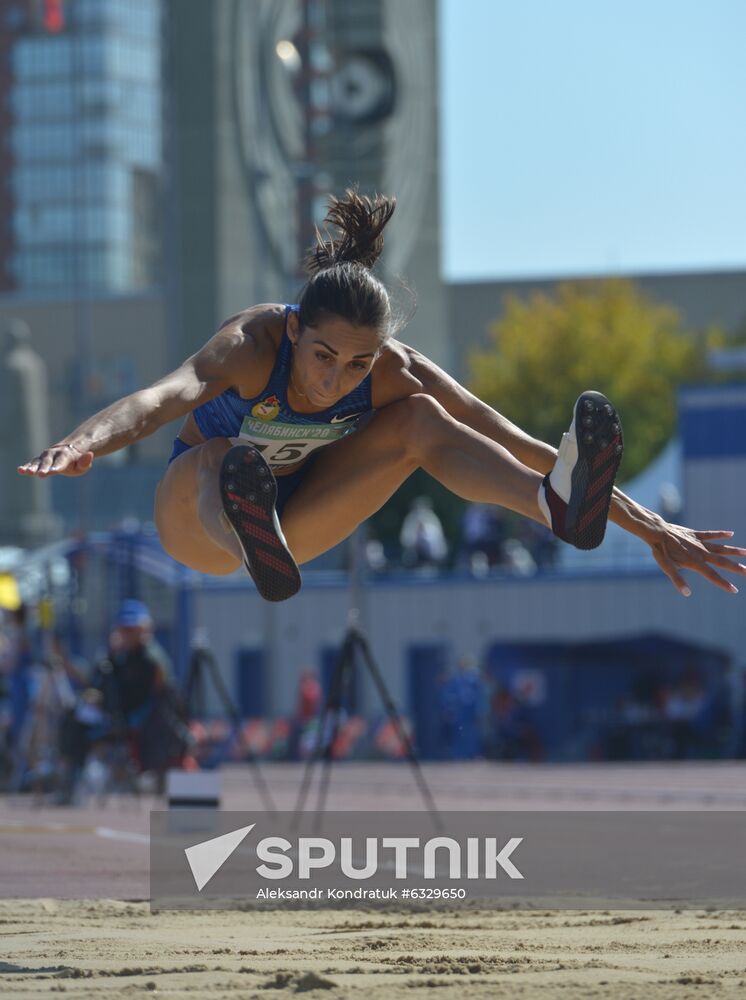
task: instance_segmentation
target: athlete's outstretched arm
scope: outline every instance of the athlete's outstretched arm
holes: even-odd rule
[[[682,569],[694,570],[714,584],[731,593],[737,592],[737,588],[718,573],[713,566],[741,575],[746,575],[746,566],[732,560],[746,556],[746,549],[722,544],[721,540],[733,537],[733,531],[703,531],[669,523],[658,514],[644,507],[615,487],[609,512],[609,519],[648,544],[659,566],[683,596],[690,596],[691,592],[681,574]],[[426,358],[410,348],[405,348],[409,361],[407,373],[419,383],[419,389],[433,396],[457,420],[502,445],[527,467],[544,474],[553,468],[557,453],[556,449],[533,438],[491,407],[484,403]]]
[[[89,418],[67,436],[18,468],[19,473],[27,475],[82,475],[90,469],[95,456],[109,454],[151,434],[161,426],[181,416],[228,388],[235,380],[235,360],[240,350],[242,365],[246,363],[253,342],[245,336],[239,317],[220,329],[202,349],[183,363],[180,367],[153,384],[119,400]]]

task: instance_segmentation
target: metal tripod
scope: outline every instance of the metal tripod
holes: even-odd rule
[[[338,733],[345,694],[350,685],[358,654],[374,683],[391,722],[403,746],[424,803],[437,831],[442,829],[442,821],[416,756],[411,742],[372,653],[368,639],[358,625],[359,613],[355,608],[349,612],[349,622],[331,680],[325,704],[321,714],[314,750],[307,761],[295,809],[296,826],[306,802],[316,764],[323,759],[323,763],[315,813],[317,826],[325,808],[333,756],[333,750]]]
[[[196,640],[194,644],[184,687],[184,700],[187,711],[203,717],[206,713],[206,682],[210,680],[225,713],[229,719],[236,733],[240,732],[241,720],[240,714],[225,685],[213,655],[202,641]],[[250,748],[243,747],[245,758],[252,771],[256,788],[266,810],[274,815],[276,809],[270,791],[258,762]]]

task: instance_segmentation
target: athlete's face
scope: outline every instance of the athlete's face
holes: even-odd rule
[[[327,408],[354,389],[369,373],[381,347],[381,338],[375,329],[355,326],[337,316],[327,316],[315,327],[307,327],[301,331],[297,314],[292,312],[288,319],[288,336],[293,344],[292,389],[311,404],[320,408]]]

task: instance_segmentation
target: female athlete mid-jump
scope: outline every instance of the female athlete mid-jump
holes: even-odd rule
[[[501,505],[551,527],[559,538],[582,549],[600,545],[608,517],[649,544],[659,566],[683,595],[690,595],[681,568],[693,569],[726,591],[737,592],[713,567],[744,574],[746,567],[732,561],[746,550],[715,542],[733,535],[728,531],[698,531],[668,523],[613,487],[622,452],[622,430],[613,406],[597,391],[582,393],[558,451],[532,438],[474,396],[423,355],[394,339],[394,321],[387,291],[371,270],[383,247],[383,231],[395,208],[393,198],[369,199],[348,191],[344,199],[331,201],[326,229],[306,258],[310,276],[296,305],[259,304],[227,320],[206,345],[171,374],[107,407],[17,471],[29,475],[80,475],[89,472],[94,459],[140,440],[174,418],[185,417],[155,498],[155,520],[164,548],[178,561],[207,574],[228,574],[244,563],[265,599],[284,600],[300,588],[299,565],[332,548],[381,506],[418,466],[465,500]]]

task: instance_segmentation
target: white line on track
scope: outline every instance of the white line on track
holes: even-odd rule
[[[5,833],[64,833],[93,834],[104,839],[115,840],[133,843],[148,844],[150,839],[147,834],[130,831],[123,831],[103,826],[70,824],[58,822],[45,822],[41,821],[32,823],[10,819],[0,824],[0,834]]]
[[[125,831],[121,831],[105,827],[95,827],[93,831],[97,836],[107,839],[122,841],[133,843],[141,843],[146,844],[150,842],[149,835],[133,832]]]

